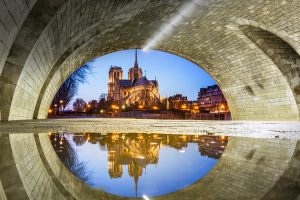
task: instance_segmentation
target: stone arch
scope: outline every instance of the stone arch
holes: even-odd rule
[[[241,31],[255,44],[276,64],[283,75],[286,79],[290,86],[299,110],[300,112],[300,57],[298,53],[286,42],[282,39],[276,35],[270,32],[260,28],[252,26],[245,26],[240,27]]]
[[[185,58],[203,67],[220,85],[231,107],[233,119],[238,120],[299,120],[299,111],[291,87],[276,64],[262,51],[255,45],[240,39],[235,33],[225,28],[236,19],[251,18],[259,24],[263,24],[271,30],[276,30],[276,25],[281,28],[278,32],[285,34],[285,38],[294,38],[289,40],[293,47],[297,46],[297,32],[299,28],[294,21],[288,24],[283,23],[288,17],[300,15],[292,4],[282,4],[278,2],[273,2],[268,5],[252,0],[250,8],[243,2],[238,4],[215,1],[194,13],[192,17],[178,27],[174,33],[156,47],[156,49],[169,52]],[[91,58],[96,55],[100,55],[120,49],[141,48],[146,42],[161,25],[163,21],[167,21],[181,5],[182,1],[175,0],[161,1],[156,2],[131,0],[127,2],[111,1],[106,0],[100,1],[91,0],[86,2],[62,1],[56,0],[58,6],[46,12],[52,14],[45,18],[45,24],[41,32],[27,49],[27,53],[18,67],[18,72],[7,73],[7,77],[15,80],[13,85],[2,76],[1,92],[6,97],[1,99],[6,104],[1,104],[2,119],[16,120],[29,119],[40,116],[37,107],[42,104],[44,98],[50,98],[49,94],[45,93],[54,75],[59,79],[64,76],[55,75],[59,71],[66,73],[62,70],[71,71],[70,67],[63,68],[69,61],[69,66],[76,65],[87,58]],[[270,9],[279,11],[284,8],[290,12],[285,15],[275,16],[276,12],[269,12]],[[269,16],[256,14],[261,12],[267,13]],[[40,0],[34,5],[42,4],[44,0]],[[295,31],[284,32],[284,28]],[[242,14],[240,10],[250,10]],[[221,20],[219,13],[224,13]],[[58,88],[52,88],[53,92]]]
[[[288,83],[295,100],[299,112],[300,110],[300,69],[300,62],[299,47],[294,45],[294,43],[290,37],[287,37],[287,33],[284,31],[280,31],[276,28],[268,27],[265,24],[256,22],[252,20],[249,20],[240,18],[226,27],[236,34],[240,38],[247,43],[248,43],[249,47],[255,49],[263,55],[267,56],[278,68]],[[254,95],[252,88],[247,86],[246,89],[250,94]],[[260,87],[265,87],[260,83],[256,83]]]

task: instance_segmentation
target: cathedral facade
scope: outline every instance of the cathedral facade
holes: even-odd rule
[[[160,96],[159,91],[158,80],[148,80],[146,76],[143,76],[142,69],[138,66],[137,49],[135,52],[135,62],[133,67],[129,69],[128,74],[128,79],[123,79],[123,71],[121,67],[115,66],[111,66],[109,72],[108,95],[108,101],[113,102],[121,106],[125,106],[129,108],[137,108],[144,109],[151,108],[160,104],[163,100]]]

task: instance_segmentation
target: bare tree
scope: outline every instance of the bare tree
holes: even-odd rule
[[[80,112],[84,111],[84,108],[85,110],[87,104],[86,103],[83,99],[79,98],[77,98],[73,104],[73,110],[76,112]]]
[[[62,107],[63,109],[67,106],[74,96],[77,94],[79,85],[86,82],[87,75],[92,71],[93,66],[91,64],[94,62],[92,61],[88,63],[84,65],[83,65],[79,68],[71,75],[69,76],[61,86],[55,96],[52,102],[51,107],[63,106]]]

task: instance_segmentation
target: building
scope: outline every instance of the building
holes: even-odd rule
[[[191,113],[199,113],[199,108],[198,101],[188,101],[188,109],[189,109]]]
[[[147,75],[143,76],[142,69],[138,66],[137,49],[135,52],[135,62],[133,67],[129,69],[128,74],[128,79],[123,79],[123,71],[121,67],[115,66],[111,66],[109,72],[108,95],[108,101],[114,102],[120,106],[124,107],[137,108],[144,109],[151,108],[160,104],[164,100],[160,97],[158,81],[156,80],[148,80],[146,76]]]
[[[229,112],[229,108],[228,107],[227,102],[221,90],[218,85],[212,85],[214,86],[209,86],[206,88],[201,88],[198,94],[198,99],[197,97],[200,112],[216,113],[223,112]]]
[[[187,96],[183,96],[182,94],[177,94],[168,98],[169,106],[170,109],[173,110],[187,110],[188,108],[188,100]]]

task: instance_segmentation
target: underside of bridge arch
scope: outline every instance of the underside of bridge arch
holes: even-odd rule
[[[1,120],[17,120],[39,118],[46,118],[48,108],[58,88],[69,75],[81,65],[96,57],[120,50],[134,48],[142,48],[164,23],[170,20],[178,10],[183,6],[184,2],[179,0],[153,1],[147,0],[143,1],[135,0],[122,1],[114,0],[91,0],[83,1],[79,0],[31,1],[1,1],[0,7],[4,14],[1,16],[0,59],[0,104]],[[299,1],[284,2],[273,1],[268,4],[256,1],[204,1],[191,16],[175,27],[174,31],[163,40],[156,44],[155,49],[173,53],[196,63],[209,73],[219,84],[229,104],[234,120],[299,120],[299,60],[300,26],[297,22],[300,16],[296,8]]]

